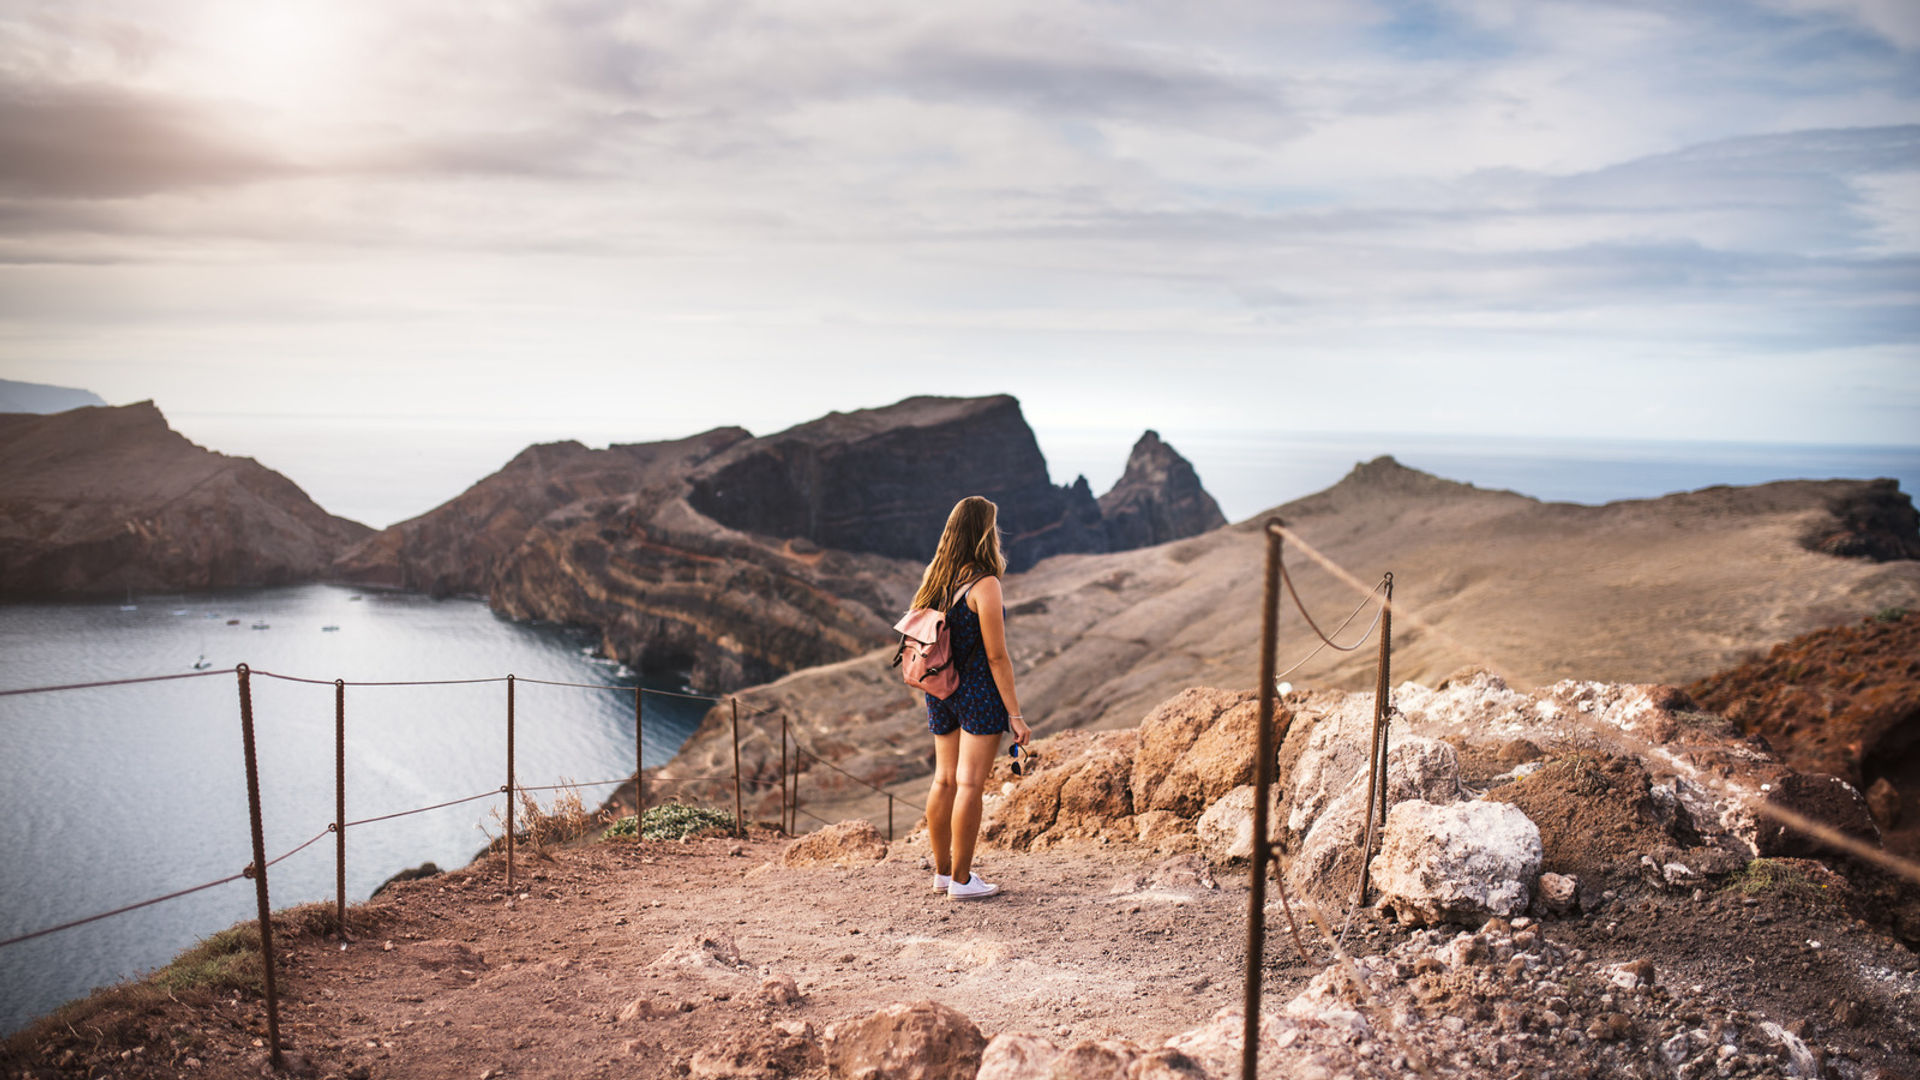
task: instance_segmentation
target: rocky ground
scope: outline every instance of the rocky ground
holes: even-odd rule
[[[555,1076],[1141,1078],[1237,1076],[1247,900],[1248,738],[1260,721],[1251,694],[1193,688],[1164,703],[1133,730],[1064,733],[1039,743],[1038,771],[995,774],[980,873],[1007,886],[1002,897],[961,903],[932,892],[918,836],[891,843],[859,821],[791,842],[769,834],[678,843],[607,841],[522,859],[518,887],[508,891],[497,855],[453,873],[400,884],[350,914],[352,944],[339,948],[321,911],[290,914],[282,940],[282,1033],[297,1075],[348,1077]],[[1767,813],[1794,770],[1672,688],[1569,682],[1523,694],[1481,671],[1433,687],[1399,686],[1387,770],[1390,803],[1366,908],[1349,905],[1360,843],[1370,697],[1327,690],[1286,695],[1274,836],[1303,934],[1297,947],[1273,890],[1263,971],[1262,1074],[1274,1076],[1804,1077],[1885,1078],[1920,1076],[1920,885],[1833,852],[1789,856]],[[242,983],[238,990],[112,991],[63,1011],[6,1044],[6,1076],[257,1076],[263,1063],[263,1003]],[[1794,804],[1834,816],[1833,802]]]

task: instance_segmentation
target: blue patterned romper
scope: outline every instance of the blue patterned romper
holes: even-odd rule
[[[927,694],[928,728],[934,735],[946,735],[958,728],[974,735],[996,735],[1009,730],[1009,716],[994,680],[984,647],[979,616],[968,607],[963,596],[946,614],[953,654],[959,658],[959,681],[956,689],[945,701]]]

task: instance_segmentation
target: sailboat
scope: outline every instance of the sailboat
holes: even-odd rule
[[[206,670],[212,666],[212,662],[208,660],[202,652],[192,666],[192,670]]]
[[[126,612],[138,610],[138,606],[134,602],[130,585],[127,590],[126,601],[120,608],[121,611]]]

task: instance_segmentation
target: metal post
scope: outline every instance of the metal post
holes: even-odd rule
[[[345,685],[343,679],[336,679],[336,816],[334,827],[336,834],[336,916],[338,936],[342,942],[347,941],[347,927],[345,911],[345,861],[346,857],[344,733],[345,717]]]
[[[1275,517],[1266,523],[1267,553],[1265,585],[1262,597],[1262,630],[1258,724],[1255,749],[1255,795],[1251,859],[1242,1064],[1242,1080],[1257,1080],[1264,928],[1265,880],[1269,853],[1268,808],[1275,764],[1272,725],[1275,707],[1275,664],[1282,537],[1277,527],[1285,524]]]
[[[1386,707],[1391,614],[1392,574],[1388,572],[1383,579],[1380,650],[1377,668],[1373,721],[1369,747],[1369,767],[1363,847],[1358,881],[1353,901],[1355,905],[1364,903],[1370,883],[1370,866],[1377,830],[1383,830],[1387,808],[1387,740],[1388,712]]]
[[[261,803],[250,689],[250,668],[241,663],[237,669],[245,767],[248,789],[253,862],[247,869],[247,875],[253,878],[255,885],[267,1008],[269,1054],[272,1068],[277,1071],[284,1067],[278,1032],[277,990],[271,928],[267,871],[263,835]]]
[[[887,831],[888,841],[892,842],[894,838],[894,807],[895,799],[892,793],[888,793],[888,824]]]
[[[510,673],[507,677],[506,747],[507,751],[506,809],[506,882],[509,892],[514,887],[514,808],[515,791],[514,758],[515,710],[515,676]]]
[[[636,844],[642,840],[645,807],[644,790],[643,710],[644,689],[635,687],[635,736],[636,740],[635,813],[636,822],[635,831]]]
[[[730,698],[732,718],[732,729],[733,751],[736,836],[744,837],[744,830],[742,818],[741,782],[738,719],[738,698]]]
[[[784,835],[791,836],[792,832],[789,818],[788,799],[788,720],[784,711],[781,718],[781,756],[780,779],[781,805],[781,830]]]
[[[1376,691],[1376,710],[1380,718],[1379,755],[1380,762],[1379,819],[1383,830],[1388,807],[1386,774],[1392,709],[1391,704],[1390,658],[1392,637],[1391,616],[1391,604],[1393,588],[1393,576],[1390,572],[1385,575],[1385,606],[1381,616],[1381,634],[1379,646],[1378,680]]]

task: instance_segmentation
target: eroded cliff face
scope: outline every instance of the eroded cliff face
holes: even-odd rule
[[[112,594],[127,589],[189,589],[287,584],[315,579],[349,546],[372,532],[364,525],[328,514],[287,478],[251,460],[205,450],[173,431],[151,401],[120,407],[83,408],[50,415],[0,414],[0,594],[12,596]]]
[[[1013,397],[1003,395],[976,399],[918,397],[882,408],[828,416],[733,448],[693,480],[688,500],[691,507],[731,528],[778,537],[802,538],[826,548],[924,561],[935,548],[951,506],[967,495],[982,495],[996,502],[1011,569],[1023,569],[1053,554],[1109,550],[1100,510],[1083,479],[1068,488],[1053,485],[1034,436]]]
[[[501,469],[438,508],[375,534],[344,555],[332,570],[337,578],[356,583],[445,595],[489,596],[498,567],[548,515],[580,500],[626,495],[652,489],[669,492],[694,468],[720,452],[752,437],[743,428],[719,428],[685,439],[592,450],[575,441],[530,446]]]
[[[817,548],[804,542],[778,541],[731,530],[694,511],[679,497],[659,501],[643,493],[574,503],[538,522],[499,567],[489,596],[494,609],[513,618],[549,620],[597,627],[605,652],[637,667],[684,671],[692,685],[713,690],[728,689],[866,652],[885,639],[918,583],[920,566],[908,561]]]
[[[1147,430],[1131,450],[1124,474],[1114,487],[1098,500],[1110,551],[1121,551],[1184,539],[1227,524],[1216,502],[1205,490],[1191,464],[1152,430]]]

